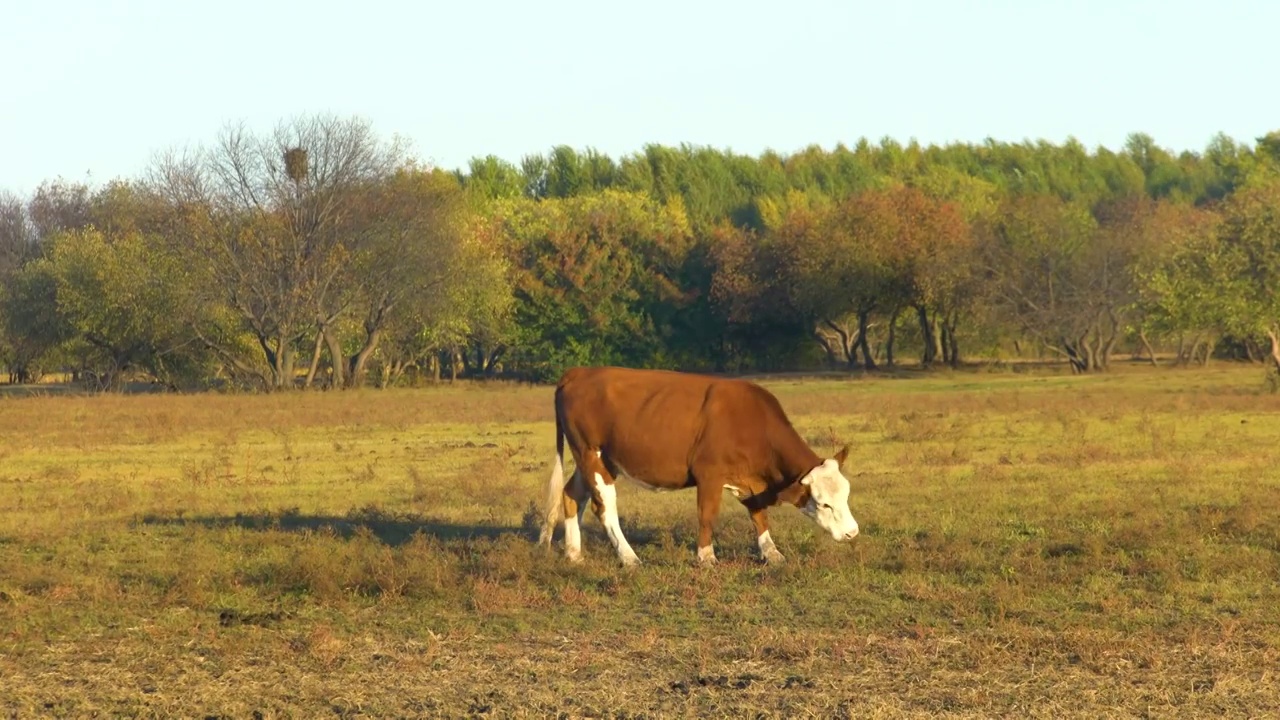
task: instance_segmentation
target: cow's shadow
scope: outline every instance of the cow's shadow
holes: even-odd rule
[[[259,531],[278,531],[298,533],[330,533],[347,540],[365,532],[382,543],[394,547],[407,544],[418,534],[444,544],[464,544],[476,541],[492,541],[510,538],[536,542],[541,530],[541,515],[532,505],[525,513],[521,524],[451,522],[412,514],[394,514],[374,509],[353,510],[343,515],[331,514],[304,514],[289,510],[273,512],[239,513],[232,515],[145,515],[138,520],[138,524],[154,526],[199,527],[210,529],[235,528]],[[628,539],[635,545],[654,541],[660,533],[657,528],[630,526],[624,522]],[[595,541],[608,542],[608,536],[598,522],[586,520],[581,534]],[[556,540],[562,539],[563,527],[558,526],[555,535]]]
[[[422,517],[408,516],[395,516],[379,513],[355,512],[344,515],[304,514],[288,512],[260,512],[229,515],[162,516],[146,515],[139,522],[145,525],[191,526],[213,529],[230,528],[263,531],[332,533],[341,538],[350,539],[363,532],[368,532],[372,537],[389,546],[401,546],[411,541],[419,533],[429,538],[449,544],[477,540],[495,540],[508,536],[536,540],[538,531],[525,525],[506,525],[491,523],[457,523]]]

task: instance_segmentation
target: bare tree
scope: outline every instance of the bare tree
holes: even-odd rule
[[[354,296],[341,285],[351,259],[352,236],[362,232],[362,204],[370,186],[389,176],[404,157],[399,142],[382,143],[363,120],[316,116],[281,124],[268,136],[255,136],[242,126],[227,127],[212,148],[183,156],[164,157],[152,173],[153,184],[171,201],[184,209],[181,249],[187,252],[193,271],[204,279],[226,305],[234,310],[255,338],[269,369],[268,385],[277,389],[294,386],[298,346],[310,335],[315,356],[326,329],[349,308]]]
[[[28,216],[40,241],[62,232],[83,229],[91,223],[91,194],[88,186],[84,184],[67,182],[60,179],[56,181],[45,181],[37,188],[28,204]]]
[[[37,254],[37,234],[34,226],[30,221],[25,203],[17,196],[6,191],[0,193],[0,279],[15,270]]]
[[[1069,205],[1049,196],[1012,198],[985,233],[981,249],[989,294],[993,307],[1029,337],[1066,359],[1075,373],[1106,369],[1117,341],[1126,327],[1122,313],[1132,304],[1135,288],[1130,268],[1133,252],[1133,235],[1124,226],[1129,211],[1116,207],[1104,219],[1109,224],[1101,228],[1087,208]]]

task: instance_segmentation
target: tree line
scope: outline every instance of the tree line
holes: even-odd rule
[[[1219,134],[1202,152],[1172,153],[1144,134],[1131,134],[1123,148],[1087,150],[1079,142],[904,144],[891,140],[752,156],[703,147],[651,145],[622,158],[560,146],[513,164],[489,155],[453,171],[424,166],[397,140],[380,138],[364,120],[314,116],[295,119],[261,135],[230,125],[208,146],[159,154],[142,175],[94,187],[60,180],[43,183],[28,198],[0,192],[0,358],[12,382],[30,382],[57,371],[104,390],[139,377],[179,389],[216,384],[270,389],[388,385],[413,375],[552,379],[570,364],[606,364],[722,371],[957,365],[965,359],[1054,356],[1078,372],[1103,371],[1120,352],[1202,363],[1223,355],[1280,365],[1280,132],[1246,145]]]

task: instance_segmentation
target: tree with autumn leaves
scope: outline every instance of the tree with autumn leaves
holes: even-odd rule
[[[206,149],[162,156],[144,176],[94,189],[74,183],[45,183],[28,199],[0,193],[0,358],[17,381],[60,369],[108,388],[132,376],[184,387],[219,382],[275,389],[391,384],[414,369],[429,375],[550,379],[571,364],[608,364],[724,371],[958,365],[964,358],[1054,358],[1078,372],[1103,371],[1121,350],[1183,362],[1230,354],[1280,364],[1280,323],[1274,289],[1279,277],[1280,134],[1261,137],[1254,148],[1219,135],[1201,152],[1172,153],[1140,133],[1116,150],[1044,142],[923,145],[890,140],[751,156],[703,147],[650,145],[622,158],[561,146],[511,162],[487,155],[452,173],[420,165],[398,141],[385,142],[360,120],[302,117],[261,135],[231,126]]]
[[[968,248],[972,238],[967,221],[956,204],[930,197],[915,187],[900,186],[888,189],[866,191],[837,202],[818,194],[792,191],[778,200],[763,199],[758,212],[766,227],[755,243],[745,248],[741,239],[725,247],[719,282],[722,301],[736,308],[770,306],[801,325],[821,348],[828,364],[875,369],[879,352],[873,349],[872,333],[883,327],[875,343],[885,362],[893,365],[897,323],[907,310],[919,318],[924,365],[940,359],[958,363],[957,325],[963,312],[969,275]]]

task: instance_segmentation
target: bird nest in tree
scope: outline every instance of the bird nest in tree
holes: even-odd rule
[[[286,173],[293,181],[298,182],[305,178],[308,173],[308,160],[307,151],[302,148],[293,148],[286,151],[284,156]]]

